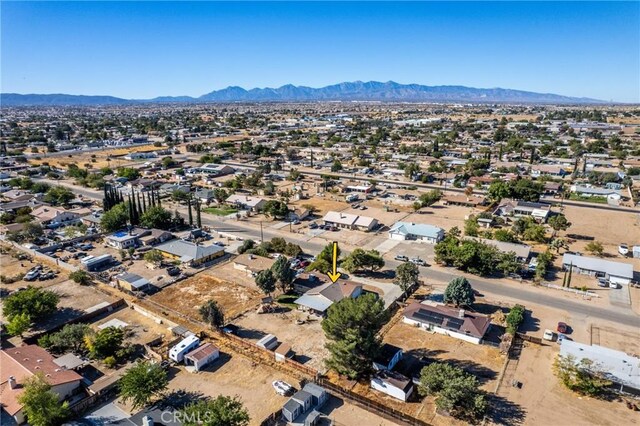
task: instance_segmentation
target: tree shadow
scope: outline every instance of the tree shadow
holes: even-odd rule
[[[328,416],[333,412],[333,411],[338,409],[344,405],[344,401],[343,400],[333,396],[330,396],[324,406],[322,407],[320,411],[324,414]]]
[[[412,349],[403,353],[403,357],[397,365],[395,369],[407,377],[411,377],[418,376],[423,367],[433,362],[438,361],[437,356],[448,352],[443,350],[432,350],[425,348],[419,348],[417,349]]]
[[[483,384],[496,378],[497,376],[497,372],[473,361],[467,360],[448,359],[447,362],[452,365],[456,366],[473,375],[477,378],[479,383]]]
[[[207,397],[202,393],[198,391],[190,391],[183,389],[177,389],[167,394],[160,400],[154,404],[154,407],[162,410],[172,408],[176,410],[180,410],[190,404],[198,401],[207,399]]]
[[[510,401],[503,397],[495,395],[488,395],[490,406],[489,412],[486,417],[494,424],[509,426],[514,426],[523,424],[526,417],[526,411],[519,405]]]
[[[531,332],[535,332],[540,330],[540,322],[539,318],[532,317],[532,310],[525,310],[524,319],[522,323],[519,328],[519,331],[523,333]]]
[[[259,330],[244,328],[240,328],[239,326],[237,333],[236,333],[238,337],[245,339],[251,339],[258,340],[262,338],[268,334]]]

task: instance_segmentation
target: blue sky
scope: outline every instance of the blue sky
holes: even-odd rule
[[[433,85],[463,85],[477,87],[501,87],[628,102],[640,102],[640,2],[553,2],[337,3],[286,3],[60,2],[1,2],[1,92],[99,94],[133,98],[147,98],[162,95],[199,95],[234,84],[247,88],[292,84],[316,87],[344,81],[372,80]]]

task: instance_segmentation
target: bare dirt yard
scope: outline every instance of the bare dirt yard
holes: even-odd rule
[[[505,358],[496,347],[485,345],[476,345],[457,339],[435,333],[433,334],[404,323],[400,320],[394,325],[384,337],[384,342],[403,348],[404,357],[399,368],[402,372],[410,377],[418,375],[423,363],[422,359],[428,359],[434,361],[445,361],[456,365],[477,376],[484,389],[493,389],[496,380]]]
[[[127,327],[130,331],[128,342],[132,344],[144,344],[162,336],[164,342],[170,341],[174,338],[170,330],[167,325],[159,324],[153,320],[126,306],[124,306],[107,315],[99,317],[99,319],[92,323],[92,327],[96,328],[109,322],[115,320],[121,321],[127,324]]]
[[[432,205],[434,206],[423,208],[419,213],[413,213],[402,220],[409,222],[423,224],[428,224],[442,228],[446,231],[455,226],[462,230],[464,226],[465,217],[473,214],[476,215],[482,211],[468,207],[458,206],[446,206],[439,204]]]
[[[229,281],[223,281],[204,272],[170,286],[150,297],[152,301],[192,318],[200,319],[198,308],[210,299],[215,300],[221,307],[227,320],[232,320],[239,315],[257,307],[263,294],[257,291]]]
[[[625,352],[636,356],[640,355],[640,330],[636,330],[625,328],[621,328],[598,324],[599,325],[592,324],[590,329],[591,333],[591,342],[589,343]]]
[[[199,373],[189,373],[182,368],[169,383],[169,390],[184,390],[198,396],[205,397],[215,397],[219,395],[239,396],[248,411],[251,418],[250,425],[258,425],[268,416],[281,408],[289,398],[276,394],[271,383],[276,380],[283,380],[298,389],[300,388],[298,381],[281,373],[266,365],[256,364],[244,357],[238,355],[221,352],[220,358]]]
[[[553,362],[559,350],[557,345],[538,345],[526,343],[514,373],[513,377],[524,384],[521,389],[510,386],[509,381],[505,379],[498,393],[499,397],[511,402],[511,406],[517,406],[522,416],[521,423],[527,425],[624,425],[638,424],[638,413],[627,409],[623,402],[617,401],[606,401],[580,396],[571,392],[562,386],[553,372],[552,367]]]
[[[268,334],[274,334],[280,342],[288,343],[296,354],[295,359],[305,365],[322,372],[326,370],[324,360],[330,355],[325,348],[326,339],[319,319],[310,319],[306,313],[295,310],[286,312],[265,314],[258,314],[254,311],[247,312],[233,323],[240,327],[239,336],[255,343],[261,338]],[[296,325],[296,319],[305,320],[304,324]]]

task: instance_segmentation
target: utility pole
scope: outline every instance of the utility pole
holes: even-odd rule
[[[263,234],[263,224],[261,220],[260,222],[260,235],[261,243],[265,242],[264,241]]]

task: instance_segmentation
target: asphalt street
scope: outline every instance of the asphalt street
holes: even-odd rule
[[[566,311],[570,314],[580,317],[588,317],[610,321],[621,324],[640,328],[640,316],[634,314],[632,310],[612,306],[608,307],[597,307],[584,302],[569,300],[561,296],[557,297],[552,296],[513,285],[506,285],[502,282],[473,277],[467,277],[475,289],[482,293],[488,293],[495,297],[504,297],[519,300],[524,305],[535,304]],[[253,224],[230,219],[224,220],[218,219],[214,216],[202,213],[202,224],[208,226],[216,231],[230,234],[245,239],[260,240],[260,229]],[[451,269],[451,271],[426,267],[421,267],[421,273],[428,283],[429,280],[446,282],[460,275],[458,271]],[[292,233],[287,238],[299,244],[304,251],[313,254],[320,252],[325,245],[326,241],[307,241],[302,234]],[[77,186],[64,182],[60,185],[69,187],[75,193],[91,199],[102,200],[102,192]],[[265,240],[275,237],[283,237],[282,232],[275,231],[268,226],[263,226],[262,233]],[[401,263],[394,260],[386,260],[386,268],[394,269]],[[178,209],[182,214],[186,214],[186,209]]]

